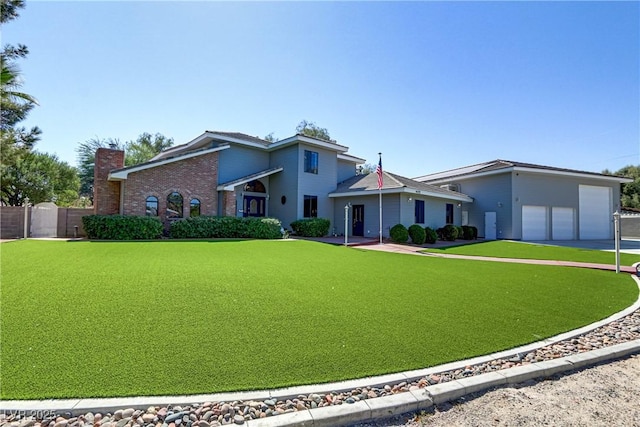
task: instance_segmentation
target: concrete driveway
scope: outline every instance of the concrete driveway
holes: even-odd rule
[[[611,240],[585,240],[581,241],[577,240],[569,241],[538,241],[526,242],[528,243],[561,246],[608,251],[615,252],[615,242],[612,238]],[[640,239],[621,239],[620,251],[624,253],[636,254],[640,255]]]

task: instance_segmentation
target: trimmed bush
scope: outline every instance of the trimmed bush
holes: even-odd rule
[[[88,238],[92,239],[107,240],[139,240],[156,239],[162,236],[163,226],[158,217],[140,216],[106,215],[87,215],[82,218],[83,226]]]
[[[425,244],[426,236],[425,229],[421,226],[417,224],[413,224],[408,229],[408,233],[411,239],[412,243],[419,245]]]
[[[322,237],[327,235],[329,231],[330,225],[330,220],[322,218],[306,218],[304,219],[300,219],[295,221],[290,224],[292,229],[296,235],[304,237]]]
[[[281,223],[278,219],[265,217],[227,217],[199,216],[182,219],[174,222],[170,225],[170,236],[173,238],[238,238],[261,239],[277,239],[282,238],[282,230]]]
[[[424,227],[425,233],[425,239],[426,243],[432,244],[436,243],[437,239],[438,239],[438,235],[435,230],[429,227]]]
[[[397,243],[404,243],[408,241],[409,235],[407,228],[401,224],[395,224],[390,230],[390,236],[392,240]]]
[[[462,239],[463,238],[463,234],[464,232],[462,226],[455,226],[457,230],[457,237],[458,239]]]
[[[439,229],[438,229],[441,240],[450,241],[454,241],[457,239],[458,235],[458,230],[456,226],[449,224]]]
[[[478,232],[476,227],[474,226],[462,226],[463,232],[462,238],[465,240],[473,240],[477,239],[477,234]]]

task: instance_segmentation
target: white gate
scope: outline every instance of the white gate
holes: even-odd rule
[[[31,233],[31,237],[37,238],[38,237],[57,237],[58,208],[54,203],[48,202],[44,202],[33,206],[32,210]]]

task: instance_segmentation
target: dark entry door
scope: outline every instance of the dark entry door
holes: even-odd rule
[[[353,236],[364,236],[364,205],[353,205],[352,212],[352,232]]]
[[[243,216],[256,217],[265,217],[265,205],[266,197],[244,196]]]

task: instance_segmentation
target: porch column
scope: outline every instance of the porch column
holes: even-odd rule
[[[233,216],[233,217],[237,216],[237,211],[236,194],[235,190],[231,191],[223,191],[222,198],[222,215],[225,216]]]

